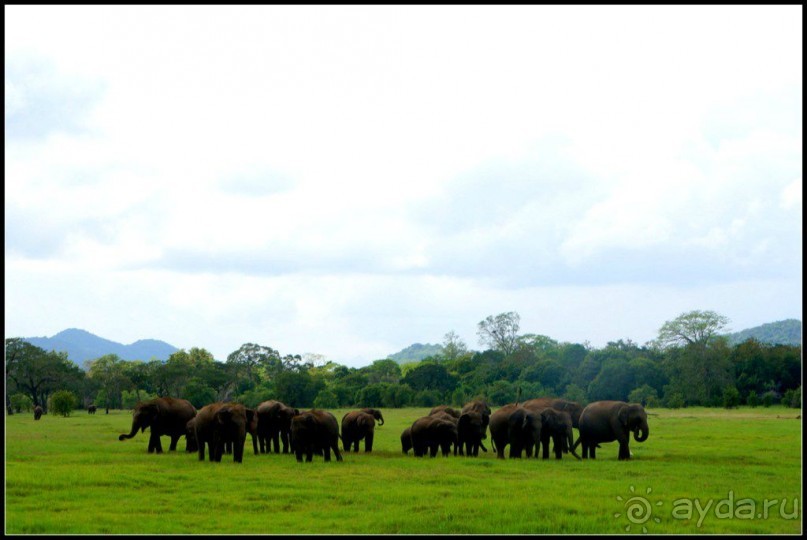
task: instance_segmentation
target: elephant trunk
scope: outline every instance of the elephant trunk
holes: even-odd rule
[[[649,434],[649,429],[646,423],[642,426],[638,427],[634,430],[634,437],[635,441],[640,442],[644,442],[648,438]]]
[[[570,431],[567,438],[568,450],[576,459],[581,460],[581,457],[576,453],[575,449],[577,445],[574,440],[574,434]],[[579,444],[579,439],[578,442]]]
[[[137,430],[139,429],[141,433],[145,431],[148,426],[149,426],[150,422],[144,422],[142,417],[136,417],[132,419],[132,430],[127,434],[122,432],[118,440],[122,441],[126,439],[130,439],[136,435],[137,435]]]
[[[384,424],[384,420],[382,415],[380,413],[379,416],[379,426],[385,425]]]
[[[118,439],[121,441],[132,438],[137,434],[138,429],[141,429],[141,431],[145,431],[145,426],[139,426],[137,422],[133,422],[132,427],[130,433],[126,434],[121,434]]]

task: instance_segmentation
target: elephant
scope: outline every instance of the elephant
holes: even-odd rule
[[[562,453],[570,453],[577,459],[581,458],[575,453],[573,426],[573,421],[569,412],[558,410],[553,407],[549,407],[542,410],[536,409],[527,409],[539,414],[541,419],[541,436],[542,456],[546,460],[549,456],[549,440],[552,439],[553,443],[553,450],[556,459],[562,459]],[[535,452],[536,458],[538,454],[538,448],[536,445]],[[530,448],[528,448],[528,456],[530,452]]]
[[[270,453],[270,443],[272,443],[274,448],[274,453],[280,453],[280,441],[282,441],[283,453],[285,454],[289,453],[289,439],[291,423],[291,419],[296,415],[300,414],[300,410],[288,406],[280,401],[272,400],[261,402],[256,408],[258,419],[258,438],[261,453]]]
[[[461,410],[461,414],[468,412],[479,412],[482,416],[484,426],[483,439],[487,437],[486,433],[489,423],[491,415],[491,409],[485,401],[480,399],[476,399],[469,402],[464,405]]]
[[[247,417],[246,408],[242,404],[219,402],[215,402],[201,408],[191,423],[195,433],[195,441],[198,446],[199,461],[205,461],[205,446],[207,445],[209,462],[220,462],[227,443],[232,444],[233,462],[242,463],[247,427]]]
[[[551,407],[557,410],[568,412],[572,419],[574,428],[579,429],[579,419],[582,412],[583,408],[579,403],[560,398],[543,397],[545,398],[540,398],[525,400],[521,405],[529,409],[543,409]]]
[[[433,415],[440,412],[444,412],[458,419],[462,413],[456,409],[451,407],[447,405],[440,405],[432,408],[430,412],[429,411],[429,416]]]
[[[633,432],[635,442],[643,442],[649,437],[649,429],[647,421],[647,415],[642,404],[608,400],[592,402],[585,407],[580,417],[579,437],[572,447],[576,448],[578,444],[583,444],[582,457],[595,459],[596,446],[600,443],[618,441],[619,445],[618,460],[631,460],[629,446],[630,432]]]
[[[479,448],[487,453],[487,449],[482,442],[483,439],[487,438],[485,422],[482,414],[476,411],[472,411],[461,414],[457,422],[458,434],[458,441],[455,450],[455,456],[458,450],[459,455],[478,456]],[[465,454],[462,453],[464,448]]]
[[[88,414],[95,414],[97,409],[96,405],[92,404],[87,407],[87,410]]]
[[[298,462],[303,462],[303,454],[306,454],[306,462],[312,462],[314,453],[323,453],[325,462],[331,461],[331,450],[333,450],[337,461],[343,461],[338,445],[339,437],[339,425],[334,415],[326,410],[312,409],[294,416],[291,421],[290,444]]]
[[[41,417],[43,413],[44,412],[42,407],[38,405],[34,407],[34,420],[40,420]]]
[[[258,436],[257,432],[258,420],[257,411],[249,408],[245,408],[247,420],[246,428],[246,432],[251,435],[253,450],[255,455],[259,455],[258,446]],[[225,445],[225,454],[232,454],[232,442],[228,441]]]
[[[383,416],[379,410],[370,408],[365,408],[358,411],[352,411],[345,414],[342,419],[341,426],[341,437],[345,452],[349,452],[352,446],[355,452],[359,452],[359,443],[363,438],[365,445],[365,452],[372,452],[375,424],[377,418],[379,421],[379,425],[383,425]]]
[[[400,439],[401,439],[402,451],[404,454],[408,454],[408,452],[412,447],[411,426],[405,429],[402,433]]]
[[[431,457],[435,457],[439,446],[443,456],[449,456],[452,444],[456,447],[458,438],[457,423],[450,420],[433,415],[419,418],[411,426],[410,431],[412,446],[415,456],[420,457],[424,456],[428,450]]]
[[[198,451],[198,444],[196,440],[195,425],[196,416],[190,419],[186,424],[186,452],[189,453]]]
[[[134,437],[139,429],[142,433],[148,427],[150,427],[150,435],[148,447],[148,453],[162,453],[161,436],[166,435],[171,437],[170,451],[175,451],[179,438],[186,434],[186,425],[189,420],[196,416],[197,411],[188,400],[168,397],[160,397],[151,400],[136,403],[133,413],[132,427],[129,434],[121,434],[118,439],[122,441]]]
[[[520,458],[524,450],[529,458],[532,454],[532,448],[540,445],[542,424],[540,414],[525,408],[515,403],[502,406],[491,415],[489,424],[493,447],[498,459],[504,459],[504,447],[510,445],[509,458]]]

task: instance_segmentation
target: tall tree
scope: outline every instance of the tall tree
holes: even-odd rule
[[[123,390],[133,387],[131,379],[127,375],[127,363],[115,354],[107,354],[97,359],[86,362],[88,366],[88,376],[97,381],[105,397],[104,404],[107,415],[111,407],[115,407],[120,408],[122,403],[121,395]]]
[[[452,361],[468,353],[467,347],[463,340],[452,330],[445,334],[442,346],[443,348],[443,356],[447,361]]]
[[[481,344],[488,346],[488,348],[500,351],[507,356],[513,353],[516,349],[518,345],[518,333],[520,322],[520,317],[518,313],[514,312],[507,312],[494,316],[489,316],[478,324],[478,334]]]
[[[674,320],[665,322],[660,329],[655,344],[663,349],[673,347],[683,349],[668,355],[667,366],[671,388],[682,395],[688,403],[711,406],[719,404],[718,400],[726,386],[734,384],[732,366],[728,358],[727,338],[723,333],[730,319],[713,311],[702,311],[694,310],[680,315]]]
[[[723,333],[730,319],[713,311],[704,311],[695,310],[683,313],[676,318],[663,324],[659,331],[656,343],[662,348],[673,345],[693,345],[704,347]]]
[[[56,385],[65,386],[69,384],[75,385],[77,374],[81,370],[67,358],[67,352],[46,351],[38,347],[16,344],[17,349],[12,352],[16,355],[11,363],[7,362],[8,377],[13,381],[17,389],[31,397],[33,404],[47,407],[47,396],[56,389]]]
[[[14,413],[10,399],[11,392],[9,391],[10,387],[9,382],[11,373],[27,358],[31,358],[45,351],[18,337],[14,338],[9,338],[5,340],[5,377],[6,399],[7,415],[13,415]]]

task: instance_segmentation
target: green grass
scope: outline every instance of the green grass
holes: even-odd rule
[[[184,454],[184,439],[176,452],[147,454],[148,432],[121,443],[116,436],[129,431],[131,416],[127,410],[93,415],[77,412],[69,418],[47,415],[35,423],[32,414],[6,416],[6,534],[484,534],[607,534],[642,533],[719,534],[798,534],[802,531],[801,488],[801,422],[798,410],[774,407],[736,410],[692,408],[651,410],[649,439],[644,443],[631,442],[634,460],[619,463],[616,443],[603,444],[596,460],[496,460],[491,450],[477,458],[404,456],[400,449],[400,432],[429,409],[383,409],[386,425],[377,427],[373,453],[344,453],[344,461],[326,463],[317,455],[312,463],[297,463],[292,455],[253,455],[249,435],[243,463],[237,464],[227,455],[221,463],[198,462],[196,454]],[[652,513],[628,519],[629,499],[640,496],[648,501]],[[763,514],[764,500],[778,500],[764,515],[749,520],[748,500],[754,500],[754,514]],[[681,519],[691,500],[692,519]],[[703,508],[712,502],[701,518],[694,500]],[[331,410],[339,419],[348,409]],[[789,519],[796,498],[797,517]],[[785,518],[779,512],[784,499]]]

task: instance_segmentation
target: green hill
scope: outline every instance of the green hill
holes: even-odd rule
[[[801,345],[802,341],[802,324],[800,320],[792,319],[788,319],[771,323],[767,323],[759,326],[747,329],[734,333],[728,335],[730,345],[735,345],[752,338],[762,343],[771,344],[794,345]]]
[[[400,364],[409,362],[418,361],[430,356],[441,354],[443,349],[441,345],[437,344],[424,344],[416,343],[394,354],[390,354],[387,358],[395,361]]]

